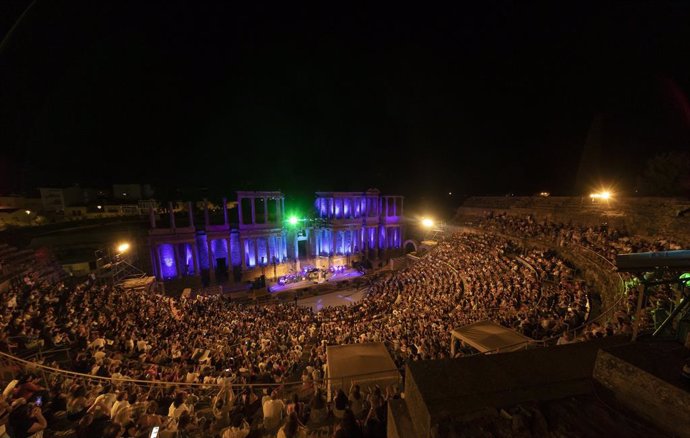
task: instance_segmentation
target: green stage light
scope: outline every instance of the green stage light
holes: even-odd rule
[[[298,223],[299,219],[295,216],[290,216],[288,220],[288,223],[291,225],[296,225]]]

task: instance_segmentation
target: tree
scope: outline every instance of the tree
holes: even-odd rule
[[[666,196],[685,196],[690,195],[690,153],[686,152],[674,152],[659,153],[648,161],[644,172],[639,181],[640,192],[645,195]]]

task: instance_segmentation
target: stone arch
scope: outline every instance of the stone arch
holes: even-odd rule
[[[403,245],[404,250],[405,254],[407,254],[411,252],[416,252],[418,249],[417,243],[413,240],[406,240]]]

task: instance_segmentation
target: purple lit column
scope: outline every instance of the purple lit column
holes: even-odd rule
[[[181,279],[182,275],[179,250],[179,244],[177,243],[173,243],[172,246],[175,259],[176,277]]]
[[[246,270],[247,266],[246,261],[247,257],[245,245],[245,241],[243,238],[239,237],[239,241],[241,264],[241,268],[243,271]]]
[[[198,248],[195,240],[192,244],[192,254],[194,269],[194,274],[196,275],[200,275],[199,263]]]
[[[263,199],[264,209],[264,224],[267,224],[268,222],[268,198],[264,197]]]
[[[330,255],[335,255],[336,253],[335,249],[336,247],[336,243],[335,232],[334,230],[330,230]]]
[[[209,270],[211,273],[214,271],[215,265],[214,267],[215,261],[213,254],[212,241],[213,239],[209,236],[207,236],[208,259],[209,261]]]

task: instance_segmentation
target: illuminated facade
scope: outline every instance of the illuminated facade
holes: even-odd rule
[[[301,265],[344,265],[365,258],[382,260],[394,255],[402,248],[403,236],[402,218],[403,214],[403,196],[381,196],[377,189],[364,192],[318,192],[312,217],[292,224],[286,221],[284,196],[281,192],[265,191],[256,192],[238,191],[236,207],[232,209],[232,226],[229,217],[228,204],[224,198],[221,208],[224,223],[214,225],[209,219],[208,203],[204,208],[203,228],[195,226],[192,204],[187,204],[187,218],[183,226],[177,226],[174,207],[171,202],[168,209],[169,223],[167,227],[159,227],[152,211],[149,243],[154,274],[158,279],[167,280],[189,276],[201,276],[205,284],[226,272],[237,281],[251,279],[263,275],[274,277],[299,269]]]

